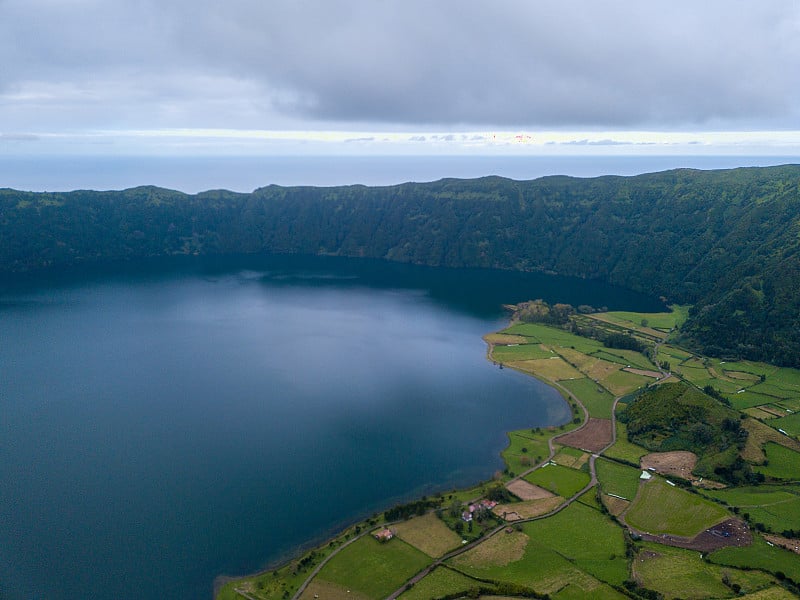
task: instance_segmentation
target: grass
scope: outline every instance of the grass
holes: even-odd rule
[[[539,344],[524,344],[513,346],[494,346],[492,353],[492,358],[498,362],[507,363],[515,361],[535,359],[548,358],[554,355],[548,350],[543,350]]]
[[[642,543],[640,551],[634,560],[632,566],[634,576],[644,587],[658,591],[668,598],[698,599],[731,596],[731,591],[722,581],[724,572],[731,582],[740,585],[744,591],[753,591],[769,586],[772,578],[761,573],[727,569],[704,561],[698,552],[652,543]]]
[[[611,584],[620,585],[628,576],[628,565],[625,556],[625,545],[622,530],[597,510],[578,503],[573,503],[567,508],[553,516],[523,525],[524,530],[531,538],[553,550],[596,578]]]
[[[642,354],[633,350],[613,349],[608,348],[595,353],[594,356],[598,356],[615,363],[619,364],[624,367],[628,366],[648,370],[656,370],[656,366]]]
[[[491,566],[482,561],[477,553],[481,545],[451,560],[449,564],[455,568],[471,576],[498,581],[504,581],[534,587],[538,592],[552,594],[568,586],[576,588],[578,594],[574,597],[589,598],[598,590],[602,590],[601,598],[624,598],[550,548],[523,533],[507,534],[502,532],[493,537],[524,535],[528,541],[521,558],[501,566]],[[525,524],[522,529],[525,531],[530,524]]]
[[[605,456],[633,463],[638,465],[641,457],[650,452],[642,447],[628,441],[627,436],[627,429],[625,425],[617,420],[616,425],[617,438],[615,442],[609,449],[604,452]]]
[[[600,459],[595,462],[598,480],[604,493],[618,495],[632,501],[636,497],[639,487],[641,471],[632,467],[608,460],[604,459]]]
[[[576,396],[583,404],[589,412],[589,417],[596,417],[599,419],[611,419],[611,408],[614,403],[614,397],[607,390],[590,379],[583,377],[579,379],[572,379],[568,381],[562,381],[561,384]]]
[[[800,581],[800,556],[776,546],[769,546],[760,536],[755,536],[752,545],[745,547],[729,547],[718,550],[708,555],[708,559],[715,564],[727,565],[735,567],[759,569],[772,573],[781,572],[796,581]]]
[[[796,437],[800,436],[800,413],[795,413],[788,416],[779,418],[771,422],[770,425],[776,428],[781,429]]]
[[[559,357],[553,357],[549,358],[518,361],[509,364],[521,370],[529,372],[552,381],[557,381],[581,378],[583,374]]]
[[[776,399],[769,396],[755,393],[748,390],[743,391],[745,392],[729,394],[729,398],[732,406],[738,410],[772,403]]]
[[[549,455],[547,440],[555,432],[545,431],[537,435],[528,430],[518,430],[508,434],[509,440],[509,445],[501,454],[510,472],[518,474],[535,465]]]
[[[501,333],[524,335],[523,336],[530,337],[548,346],[571,348],[587,354],[603,348],[602,344],[595,340],[575,335],[564,330],[535,323],[516,324]]]
[[[770,478],[791,481],[800,480],[800,453],[794,451],[770,441],[765,447],[765,452],[769,464],[753,468],[758,472]]]
[[[620,370],[609,375],[600,382],[616,396],[620,396],[632,392],[652,382],[652,378]]]
[[[420,517],[416,517],[398,524],[393,527],[398,537],[431,557],[438,558],[461,544],[461,537],[451,530],[432,512]]]
[[[590,477],[588,473],[569,468],[556,464],[548,464],[528,475],[524,478],[529,482],[542,487],[556,494],[565,498],[569,498],[573,496],[587,485],[590,481]]]
[[[670,305],[671,312],[653,313],[642,313],[626,311],[614,311],[598,314],[606,316],[614,322],[624,325],[629,322],[635,326],[641,326],[642,319],[646,319],[649,327],[657,329],[668,330],[681,325],[688,317],[689,305]]]
[[[769,441],[792,448],[798,448],[798,443],[785,436],[771,427],[751,418],[743,421],[743,426],[749,433],[744,450],[741,453],[742,458],[752,463],[759,464],[766,460],[766,455],[764,449]]]
[[[668,485],[665,480],[659,477],[655,477],[643,485],[625,516],[626,522],[641,531],[655,534],[664,533],[692,537],[730,516],[725,509],[697,494],[693,494],[676,487]]]
[[[475,581],[460,573],[449,568],[443,566],[437,568],[421,580],[409,590],[400,596],[400,600],[428,600],[435,598],[466,591],[479,585],[485,585]]]
[[[611,418],[611,411],[613,404],[614,397],[604,388],[588,378],[585,377],[577,379],[562,381],[561,384],[570,391],[582,402],[589,412],[590,417],[605,418]]]
[[[560,465],[574,469],[579,469],[589,460],[589,454],[578,449],[567,446],[562,446],[552,460]]]
[[[404,541],[396,538],[382,544],[368,534],[345,548],[325,565],[318,575],[320,579],[346,587],[369,598],[383,598],[399,587],[409,578],[430,563],[430,558]]]

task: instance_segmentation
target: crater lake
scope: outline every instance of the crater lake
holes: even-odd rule
[[[218,259],[184,258],[41,274],[0,281],[0,594],[1,598],[210,599],[215,576],[250,573],[289,556],[300,546],[320,541],[348,523],[414,497],[483,481],[503,467],[499,454],[507,443],[506,431],[564,423],[571,415],[558,392],[535,379],[488,362],[482,335],[502,327],[507,317],[501,305],[535,298],[621,310],[664,310],[657,300],[599,283],[544,275],[493,271],[435,269],[377,261],[326,257],[248,256]]]

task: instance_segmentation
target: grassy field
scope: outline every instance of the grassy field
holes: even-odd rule
[[[548,350],[543,350],[538,343],[528,344],[510,346],[505,346],[499,345],[494,347],[492,355],[495,361],[506,363],[514,361],[547,358],[553,357],[553,353]]]
[[[800,413],[795,413],[788,416],[779,418],[769,423],[771,426],[785,431],[789,434],[796,437],[800,436]]]
[[[603,492],[618,495],[632,501],[635,498],[639,488],[640,479],[639,478],[641,471],[637,469],[618,463],[609,460],[601,459],[596,461],[597,478],[601,485]]]
[[[534,433],[529,429],[513,431],[508,434],[509,440],[509,445],[501,454],[509,470],[518,474],[541,462],[550,453],[546,440],[554,434],[546,430],[539,433]]]
[[[611,413],[614,397],[604,388],[586,377],[561,382],[562,385],[578,397],[587,409],[591,417],[604,418],[611,418]]]
[[[718,550],[708,555],[710,561],[717,564],[748,568],[761,569],[771,573],[781,572],[796,581],[800,581],[800,556],[776,546],[770,546],[761,538],[756,535],[752,545],[745,547],[729,547]]]
[[[512,326],[502,332],[502,333],[523,335],[548,346],[571,348],[587,354],[602,349],[603,345],[598,341],[572,334],[564,330],[558,329],[535,323],[525,323]]]
[[[475,581],[458,572],[446,567],[438,567],[409,590],[399,597],[403,600],[430,600],[430,599],[460,592],[464,592],[478,585],[485,585]]]
[[[590,480],[589,474],[585,472],[569,468],[556,464],[550,464],[538,469],[524,478],[532,484],[538,485],[556,494],[565,498],[570,498],[587,485]]]
[[[607,319],[611,322],[629,328],[634,329],[642,327],[642,320],[647,320],[647,327],[667,331],[682,324],[688,316],[689,305],[670,305],[671,312],[653,313],[641,313],[626,311],[614,311],[603,313],[598,313],[594,316]]]
[[[518,369],[532,373],[549,380],[556,381],[581,378],[583,374],[559,357],[550,357],[552,358],[536,359],[512,362],[508,364]]]
[[[344,586],[369,598],[383,598],[399,587],[410,577],[425,567],[431,561],[428,556],[401,540],[396,538],[384,543],[378,542],[368,534],[344,549],[322,568],[318,576],[321,580]]]
[[[732,583],[740,585],[743,592],[750,592],[771,586],[772,577],[756,571],[749,572],[724,568],[704,561],[698,552],[651,543],[643,543],[632,564],[633,574],[644,587],[658,591],[668,598],[697,599],[727,597],[732,595],[731,589],[722,582],[724,573]]]
[[[628,441],[627,436],[627,429],[624,424],[617,421],[616,426],[617,437],[615,443],[603,454],[609,457],[627,461],[635,464],[639,464],[639,459],[650,451],[644,448]]]
[[[669,485],[661,477],[654,477],[641,488],[625,517],[627,523],[641,531],[655,534],[664,533],[690,537],[697,534],[730,516],[724,508],[700,496]]]
[[[444,522],[431,512],[423,516],[416,517],[398,524],[393,527],[399,538],[430,556],[436,558],[461,545],[461,537],[446,526]]]
[[[608,583],[619,585],[628,577],[628,567],[622,530],[599,511],[576,502],[557,514],[547,518],[525,524],[523,529],[531,538],[557,552],[594,577]]]
[[[560,446],[557,453],[553,458],[553,462],[563,466],[575,469],[580,469],[588,460],[589,454],[578,449],[567,446]]]
[[[768,464],[753,468],[758,472],[763,474],[768,477],[776,479],[794,481],[800,480],[800,453],[794,451],[772,442],[766,444],[765,451],[768,462]]]
[[[601,380],[601,382],[610,392],[616,396],[624,395],[634,391],[654,381],[653,378],[648,377],[620,370],[613,373]]]
[[[490,557],[488,562],[477,552],[481,545],[451,560],[451,566],[471,576],[498,581],[505,581],[532,587],[541,593],[548,593],[552,594],[569,586],[574,589],[576,598],[596,598],[621,599],[626,598],[579,568],[558,553],[525,534],[515,532],[511,534],[502,532],[493,537],[524,535],[528,540],[523,553],[519,559],[503,565],[497,565],[498,560]],[[498,552],[502,555],[507,555],[503,542],[498,542]],[[494,542],[492,537],[487,543]]]
[[[758,464],[762,463],[766,458],[765,448],[768,442],[772,442],[779,445],[783,445],[796,450],[800,449],[800,444],[782,434],[775,429],[754,419],[750,418],[743,421],[743,426],[748,432],[748,438],[744,449],[741,454],[742,458],[750,462]]]

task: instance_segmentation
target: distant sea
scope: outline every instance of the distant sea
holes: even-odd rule
[[[122,189],[143,185],[153,185],[192,193],[212,189],[223,189],[245,192],[271,184],[325,186],[356,184],[373,185],[389,185],[412,181],[418,182],[433,181],[446,177],[467,178],[495,175],[526,181],[548,175],[567,175],[579,177],[593,177],[603,175],[632,175],[678,168],[717,169],[747,166],[767,166],[800,162],[800,156],[613,156],[532,157],[510,156],[335,156],[247,157],[157,157],[149,156],[127,157],[116,156],[98,157],[5,157],[0,157],[0,187],[34,191],[68,191],[78,189]]]

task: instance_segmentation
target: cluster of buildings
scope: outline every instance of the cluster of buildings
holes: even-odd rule
[[[485,510],[490,511],[497,506],[498,503],[494,501],[484,499],[477,503],[471,504],[468,506],[468,510],[465,510],[462,514],[462,520],[466,522],[471,522],[475,513],[480,510]]]

